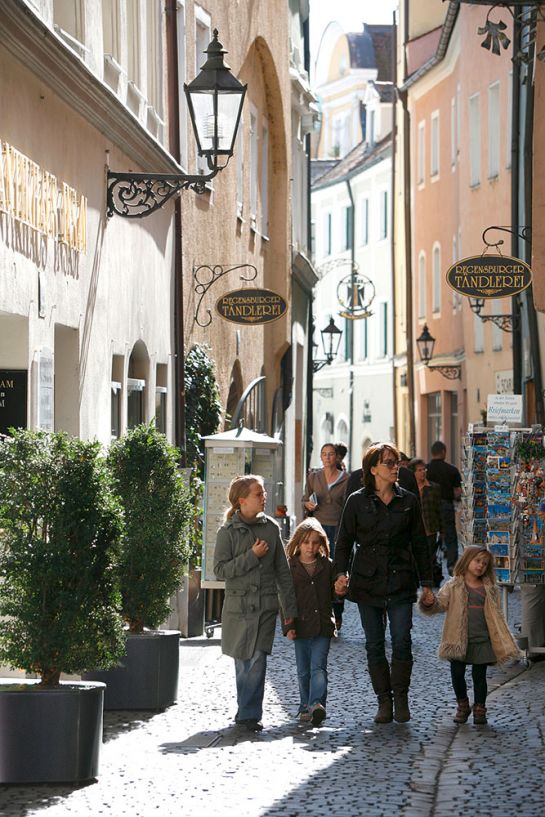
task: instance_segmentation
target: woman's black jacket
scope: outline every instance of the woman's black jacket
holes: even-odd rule
[[[382,607],[388,602],[415,602],[418,584],[433,587],[433,569],[418,499],[411,493],[395,485],[393,498],[388,505],[384,504],[373,490],[363,488],[349,496],[343,510],[335,546],[334,576],[350,573],[348,599]]]

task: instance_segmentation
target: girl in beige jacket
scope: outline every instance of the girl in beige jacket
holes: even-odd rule
[[[486,669],[488,665],[520,657],[520,653],[510,632],[500,607],[499,591],[496,585],[491,553],[484,547],[472,546],[466,548],[454,568],[453,577],[440,590],[432,603],[428,605],[419,600],[420,611],[428,615],[446,612],[441,641],[438,652],[439,657],[450,662],[452,684],[457,700],[457,708],[454,723],[466,723],[471,711],[467,694],[465,675],[467,665],[471,663],[474,692],[473,718],[475,724],[486,724],[486,698],[487,694]]]

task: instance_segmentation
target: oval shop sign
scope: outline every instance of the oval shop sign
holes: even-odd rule
[[[527,263],[515,257],[492,254],[487,254],[480,256],[470,257],[456,262],[447,270],[446,279],[450,287],[464,296],[476,298],[500,298],[512,296],[527,288],[532,283],[532,272]]]
[[[280,295],[268,289],[244,289],[231,291],[220,297],[216,303],[216,309],[220,316],[230,322],[247,325],[259,325],[274,321],[284,316],[287,310],[287,301]]]

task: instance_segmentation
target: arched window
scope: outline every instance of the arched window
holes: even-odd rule
[[[432,310],[435,314],[441,311],[441,251],[439,243],[435,242],[433,249],[432,257],[433,269],[432,300]]]
[[[419,319],[424,319],[426,315],[426,259],[425,254],[422,250],[419,255],[418,268],[418,315]]]

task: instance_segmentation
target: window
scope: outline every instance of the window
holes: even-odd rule
[[[453,168],[456,164],[457,154],[457,122],[456,101],[456,97],[452,97],[451,102],[451,165]]]
[[[441,304],[441,258],[440,245],[436,244],[433,248],[432,260],[433,266],[432,312],[436,313],[440,312]]]
[[[128,428],[132,428],[144,422],[144,400],[145,380],[134,378],[127,378],[127,389],[128,393],[127,404],[127,422]]]
[[[501,329],[492,322],[492,351],[501,351],[503,348],[503,333]],[[503,301],[499,299],[494,299],[491,303],[491,311],[493,315],[502,315],[502,305]]]
[[[324,217],[324,256],[328,256],[331,255],[332,249],[332,216],[331,212],[327,212]]]
[[[344,210],[343,216],[344,228],[344,245],[343,250],[349,250],[352,245],[352,210],[351,206],[347,206],[343,208]]]
[[[369,356],[368,331],[368,319],[363,319],[359,321],[360,329],[360,360],[367,360]]]
[[[166,435],[166,420],[167,398],[167,391],[166,387],[159,386],[156,387],[155,400],[155,425],[158,431],[159,431]]]
[[[243,203],[244,201],[244,158],[243,154],[244,148],[244,139],[243,135],[244,131],[243,124],[243,119],[241,119],[236,139],[236,144],[235,148],[236,152],[236,163],[237,203],[237,216],[239,219],[243,219],[244,209]]]
[[[129,82],[132,82],[136,88],[140,88],[141,77],[140,74],[140,55],[141,51],[140,46],[140,27],[139,4],[135,3],[128,3],[126,8],[127,18],[127,38],[128,60],[127,73]]]
[[[424,252],[421,252],[419,256],[418,275],[418,315],[419,319],[424,319],[426,315],[426,272],[425,265],[426,261]]]
[[[388,191],[381,191],[380,198],[380,226],[379,239],[383,239],[387,238],[388,232]]]
[[[210,15],[199,6],[196,5],[194,9],[195,13],[195,54],[194,77],[198,75],[207,58],[205,52],[211,40],[211,20]],[[205,157],[197,156],[196,166],[198,174],[203,175],[208,175],[209,169]]]
[[[250,115],[250,209],[251,225],[252,229],[256,230],[257,221],[258,173],[258,141],[257,118],[257,113],[255,109],[252,109]]]
[[[476,92],[469,100],[469,141],[470,163],[470,184],[472,187],[480,184],[481,164],[480,166],[481,143],[480,112],[480,95]]]
[[[265,124],[262,128],[261,159],[261,233],[264,237],[269,235],[268,183],[269,153],[269,133],[268,128]]]
[[[442,417],[441,392],[427,394],[427,406],[428,426],[427,430],[428,442],[428,449],[436,440],[442,440],[443,436],[442,431]]]
[[[369,238],[369,200],[366,198],[361,201],[360,214],[361,212],[360,231],[360,235],[361,245],[367,245]]]
[[[81,0],[71,0],[71,3],[66,0],[54,0],[53,5],[53,17],[55,30],[68,46],[83,59],[88,49],[84,46],[85,40],[85,28],[84,24],[85,16],[84,6]]]
[[[512,113],[513,109],[512,102],[512,72],[511,70],[508,77],[507,96],[507,110],[506,133],[506,150],[507,154],[506,167],[510,169],[512,161]]]
[[[388,304],[384,302],[380,304],[379,315],[380,315],[379,326],[379,357],[385,357],[388,355],[388,334],[389,330],[388,323]]]
[[[375,110],[370,110],[367,121],[367,142],[372,146],[375,142],[375,126],[376,114]]]
[[[111,435],[112,439],[118,439],[121,435],[121,388],[122,384],[117,381],[111,381]]]
[[[484,350],[484,324],[478,315],[473,314],[474,336],[474,349],[475,353],[482,353]]]
[[[488,93],[488,178],[493,179],[499,175],[500,163],[500,105],[499,101],[500,93],[500,83],[496,82],[489,86]]]
[[[185,9],[184,5],[179,2],[177,5],[177,38],[178,80],[179,124],[180,152],[180,162],[183,168],[188,168],[188,112],[183,85],[186,80],[187,57],[186,56],[186,36]]]
[[[419,186],[424,184],[425,176],[425,122],[420,122],[418,126],[418,139],[417,146],[418,144],[417,161],[417,180]]]
[[[430,172],[432,177],[435,177],[439,175],[439,157],[440,153],[439,136],[439,112],[437,111],[431,115],[431,157]]]
[[[111,56],[118,64],[120,60],[119,21],[119,0],[103,0],[102,5],[103,48],[104,54]]]

